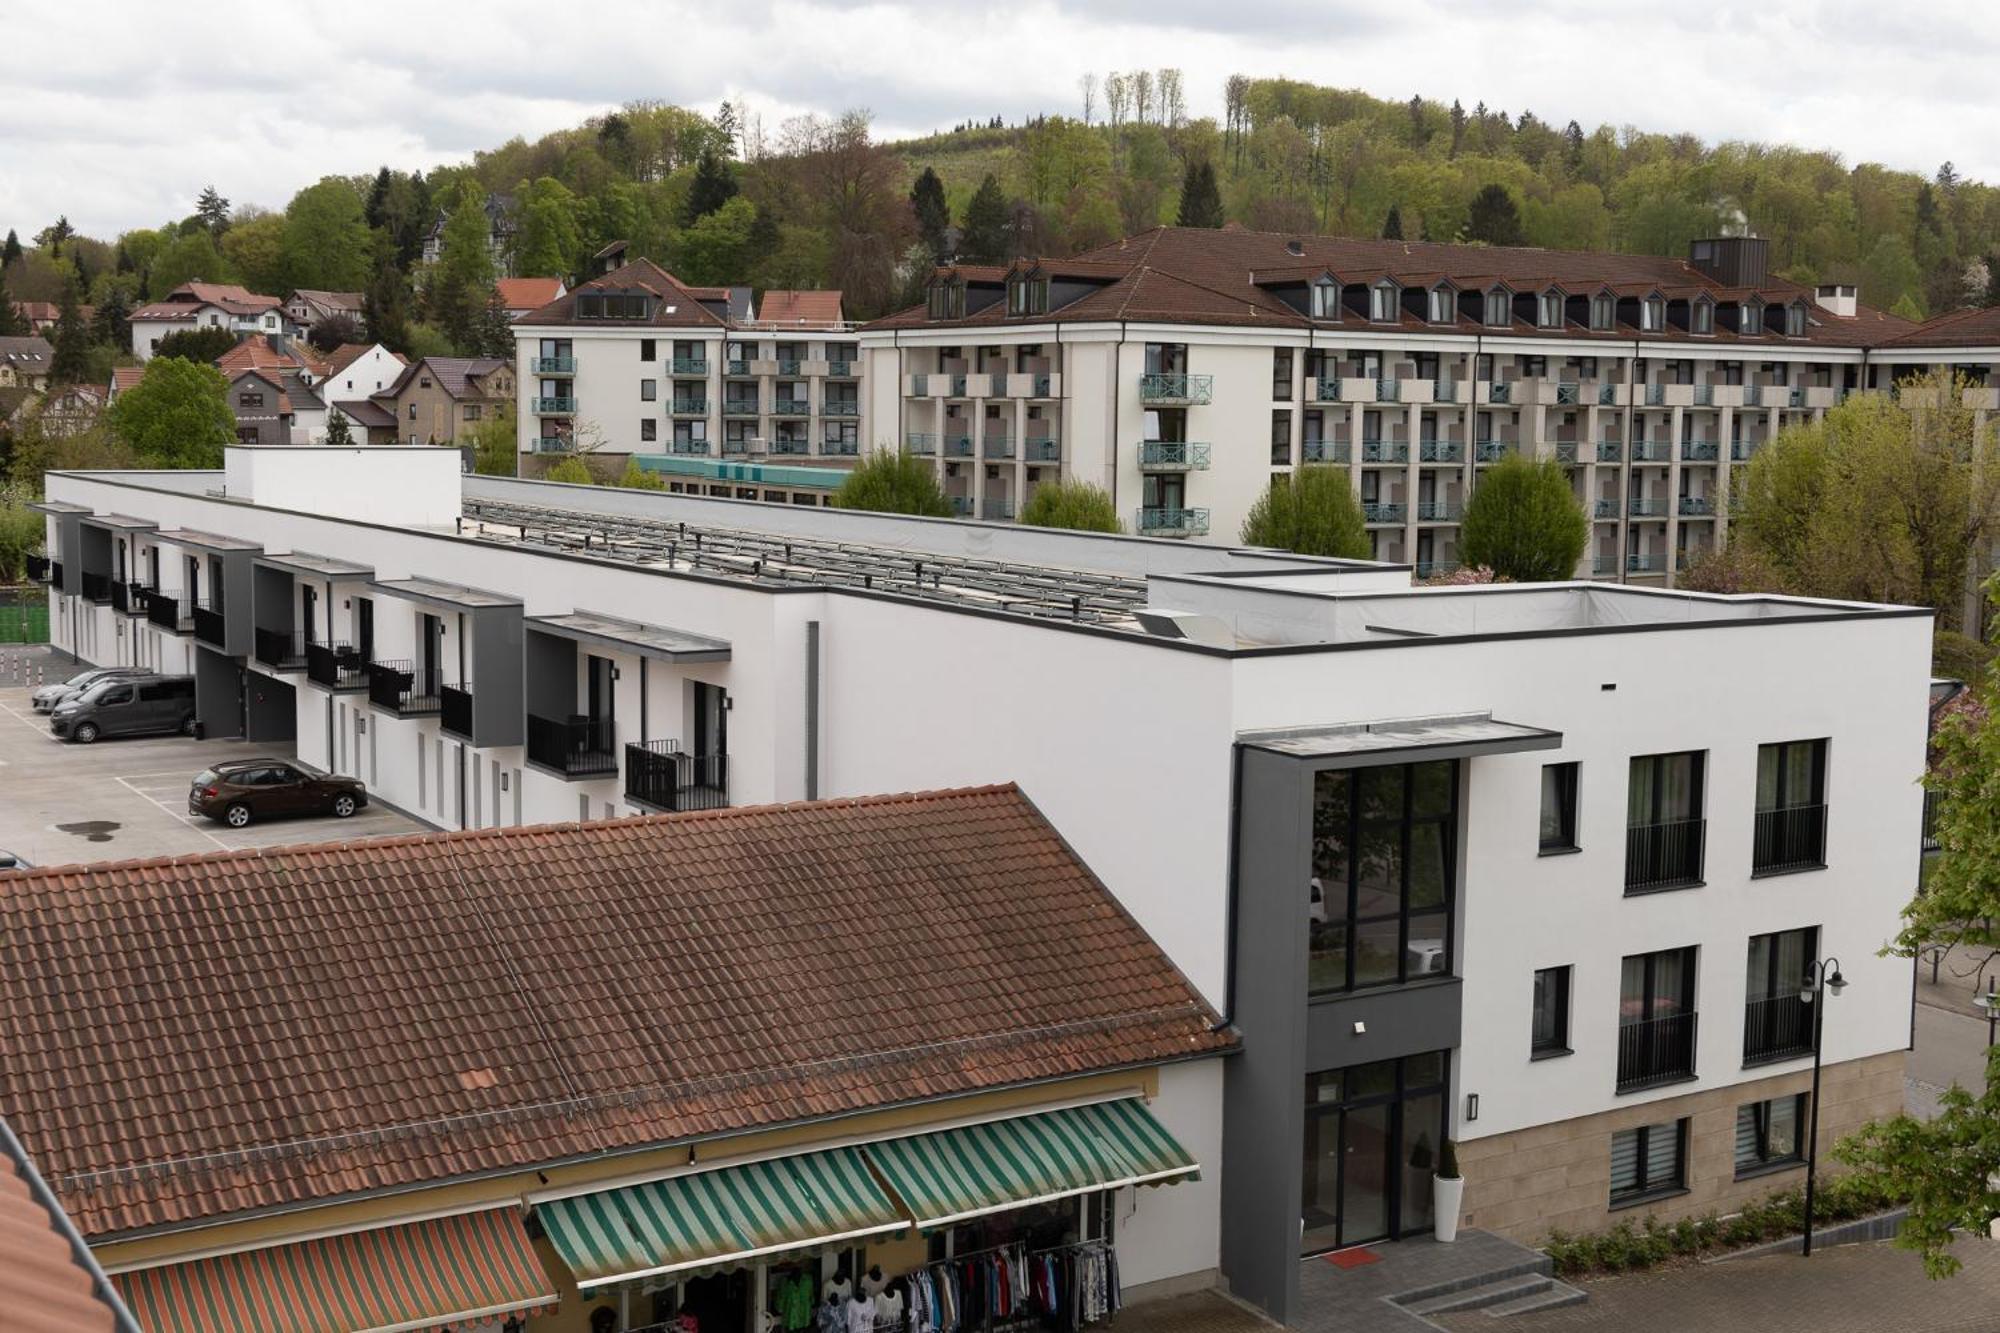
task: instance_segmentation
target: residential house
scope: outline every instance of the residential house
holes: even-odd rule
[[[47,388],[48,378],[53,362],[53,347],[43,336],[0,336],[0,387],[18,387],[40,392]]]
[[[96,424],[109,400],[107,392],[103,386],[77,384],[49,391],[43,395],[34,410],[45,434],[54,437],[66,437],[82,433]]]
[[[325,374],[326,359],[305,340],[284,334],[259,334],[243,338],[213,363],[227,376],[249,369],[300,375],[314,383]]]
[[[16,301],[14,306],[27,322],[32,333],[41,334],[49,332],[60,320],[60,307],[58,303],[46,301]],[[88,324],[95,312],[95,306],[84,304],[79,306],[80,317]]]
[[[262,446],[287,445],[294,443],[293,433],[294,415],[283,374],[267,370],[243,369],[230,376],[227,392],[227,401],[236,420],[236,438],[239,443]]]
[[[291,333],[303,336],[322,320],[335,315],[342,315],[353,319],[359,327],[362,321],[363,292],[337,292],[297,289],[284,302],[284,313]]]
[[[132,354],[142,362],[151,358],[161,339],[171,332],[207,327],[226,328],[236,333],[283,334],[285,318],[280,298],[252,293],[237,285],[190,282],[174,289],[161,299],[139,307],[130,318]]]
[[[395,443],[395,418],[391,409],[373,400],[375,395],[389,391],[408,365],[404,358],[379,344],[347,344],[337,349],[325,359],[324,373],[316,387],[327,406],[329,421],[335,413],[347,419],[354,442],[372,444]]]
[[[835,290],[773,290],[766,292],[758,306],[756,317],[761,326],[775,332],[790,327],[805,329],[839,328],[844,326],[841,291]]]
[[[516,198],[510,194],[497,192],[486,195],[484,208],[488,221],[488,244],[495,272],[502,276],[511,276],[515,230]],[[435,264],[441,257],[444,231],[449,218],[448,212],[440,209],[424,240],[420,261],[425,265]]]
[[[496,285],[500,300],[510,320],[514,320],[563,296],[568,289],[562,279],[541,277],[499,278]]]
[[[514,365],[499,358],[430,357],[405,367],[391,387],[371,397],[395,417],[397,439],[408,445],[447,444],[514,403],[516,380]]]

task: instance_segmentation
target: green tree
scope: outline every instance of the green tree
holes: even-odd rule
[[[488,300],[471,329],[468,341],[458,344],[464,355],[508,359],[513,357],[516,347],[511,318],[496,287],[491,290]]]
[[[0,267],[0,336],[19,336],[28,333],[28,324],[6,290],[5,269]]]
[[[572,454],[562,458],[545,472],[545,479],[552,482],[581,485],[596,485],[596,477],[582,458]]]
[[[515,476],[518,472],[519,450],[517,439],[517,419],[513,405],[509,403],[485,418],[471,430],[469,442],[474,449],[474,471],[481,475]]]
[[[1245,544],[1325,557],[1361,559],[1370,557],[1371,546],[1361,508],[1354,495],[1347,468],[1318,464],[1301,467],[1284,477],[1274,479],[1269,489],[1252,504],[1239,535]]]
[[[1475,487],[1463,515],[1458,547],[1462,563],[1491,568],[1498,577],[1518,582],[1556,581],[1572,578],[1589,539],[1589,520],[1574,496],[1566,469],[1553,459],[1534,461],[1515,453],[1486,470]]]
[[[1185,170],[1177,215],[1177,224],[1184,227],[1220,228],[1226,220],[1213,165],[1205,160],[1197,163],[1191,162]]]
[[[220,195],[212,184],[202,190],[198,199],[196,213],[213,237],[220,238],[230,224],[230,204],[228,199]]]
[[[659,473],[642,467],[637,456],[629,456],[624,470],[616,484],[621,488],[664,491],[667,483]]]
[[[287,220],[283,215],[265,213],[238,222],[222,235],[219,243],[221,254],[239,280],[252,291],[278,295],[286,289],[288,275],[285,242]]]
[[[730,165],[714,151],[705,151],[698,160],[682,209],[680,220],[682,227],[692,227],[701,219],[716,211],[738,195],[738,185]]]
[[[10,228],[5,239],[4,244],[0,244],[0,269],[12,266],[22,258],[23,250],[16,231]]]
[[[236,347],[237,339],[233,331],[217,326],[203,326],[192,329],[177,330],[162,337],[154,353],[156,357],[175,357],[205,363],[212,363]]]
[[[958,258],[970,263],[992,264],[1008,262],[1008,231],[1010,211],[1007,200],[995,175],[988,173],[964,210]]]
[[[835,507],[934,517],[951,517],[952,507],[940,487],[933,466],[925,460],[882,448],[859,460],[833,496]]]
[[[928,164],[917,178],[910,192],[910,200],[920,239],[928,256],[935,262],[943,262],[949,257],[948,234],[950,223],[950,212],[942,181]]]
[[[424,296],[428,320],[441,328],[456,346],[472,346],[478,339],[477,327],[494,287],[495,273],[489,242],[490,228],[484,205],[485,195],[476,185],[469,185],[445,224],[440,259],[430,272]]]
[[[1385,219],[1381,235],[1383,239],[1394,240],[1402,240],[1404,236],[1400,211],[1398,206],[1392,204]]]
[[[215,366],[158,354],[147,365],[140,382],[120,393],[107,410],[106,417],[112,435],[133,451],[143,466],[162,468],[217,468],[222,465],[224,448],[235,439],[236,423],[227,403],[227,381]]]
[[[166,240],[155,255],[147,272],[147,293],[150,298],[158,299],[179,286],[191,282],[221,283],[231,281],[234,276],[233,271],[218,249],[212,236],[204,229]]]
[[[739,195],[698,219],[681,236],[677,268],[683,279],[697,285],[727,285],[744,281],[749,271],[751,238],[757,215],[756,205]]]
[[[55,385],[71,385],[84,382],[89,374],[90,329],[81,313],[78,286],[74,280],[65,286],[59,305],[59,313],[52,340],[53,352],[49,377]]]
[[[1123,530],[1112,499],[1103,488],[1084,481],[1061,480],[1040,483],[1021,510],[1018,521],[1028,525],[1118,534]]]
[[[409,318],[407,283],[391,257],[385,255],[378,262],[375,274],[363,295],[363,320],[370,339],[407,358],[412,354],[413,344]]]
[[[100,277],[102,288],[96,295],[90,322],[90,335],[93,341],[125,352],[130,346],[129,318],[132,308],[129,281],[106,283]]]
[[[351,447],[354,443],[346,415],[338,410],[330,412],[324,444],[330,447]]]
[[[283,269],[290,287],[334,291],[358,291],[367,283],[374,246],[363,214],[363,201],[351,180],[330,176],[296,194],[286,209],[282,239]]]
[[[1524,239],[1517,205],[1505,187],[1496,183],[1485,186],[1474,196],[1469,209],[1466,234],[1468,240],[1502,246],[1520,245]]]
[[[544,175],[519,191],[519,210],[515,243],[515,270],[526,276],[561,277],[570,274],[584,247],[578,217],[577,196],[558,180]]]
[[[1732,541],[1746,541],[1791,592],[1802,595],[1929,606],[1937,611],[1939,628],[1979,630],[1966,622],[1967,578],[1972,554],[1990,540],[2000,508],[2000,449],[1991,430],[1975,433],[1971,410],[1963,406],[1963,379],[1934,374],[1903,382],[1899,402],[1882,393],[1853,394],[1819,421],[1786,430],[1754,456],[1743,484],[1741,510],[1731,526]]]

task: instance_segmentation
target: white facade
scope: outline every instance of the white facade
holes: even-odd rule
[[[189,304],[186,314],[170,318],[136,316],[130,321],[132,355],[142,363],[151,359],[161,339],[171,333],[209,327],[225,328],[238,335],[255,333],[276,334],[284,332],[282,311],[276,307],[254,314],[237,314],[209,304]]]
[[[611,642],[579,647],[573,713],[585,711],[586,654],[605,658],[608,696],[589,705],[616,726],[613,771],[573,781],[530,761],[522,745],[478,748],[442,731],[437,716],[405,717],[253,661],[252,672],[293,683],[299,756],[364,779],[378,797],[444,827],[531,823],[632,813],[630,741],[674,739],[693,752],[711,687],[726,691],[727,801],[742,804],[1015,781],[1219,1011],[1232,1004],[1233,753],[1240,732],[1475,713],[1561,734],[1560,748],[1464,761],[1453,972],[1463,984],[1463,1027],[1450,1068],[1454,1107],[1478,1094],[1478,1118],[1453,1113],[1453,1134],[1467,1140],[1770,1076],[1739,1058],[1748,937],[1817,926],[1822,956],[1839,956],[1856,996],[1826,1036],[1830,1063],[1900,1051],[1908,1038],[1907,964],[1875,957],[1915,887],[1930,643],[1929,615],[1887,608],[1576,585],[1397,590],[1406,572],[1175,543],[453,476],[432,450],[232,452],[226,500],[206,494],[216,474],[51,474],[50,500],[259,543],[267,555],[299,552],[368,567],[376,584],[417,577],[517,598],[531,636],[535,618],[587,611],[728,643],[728,661],[674,662]],[[1679,750],[1705,754],[1706,872],[1701,886],[1636,897],[1624,892],[1627,767],[1633,757]],[[1699,1054],[1691,1081],[1637,1094],[1615,1092],[1621,958],[1681,945],[1698,948]],[[1827,741],[1825,867],[1806,873],[1753,879],[1750,853],[1759,744],[1812,739]],[[1083,571],[1133,582],[1138,601],[1208,617],[1191,625],[1229,647],[1162,638],[1120,612],[1093,626],[1003,612],[987,593],[951,599],[910,568],[923,559],[953,582],[1002,561],[1001,579],[1056,581]],[[1201,1182],[1149,1197],[1132,1224],[1160,1259],[1148,1279],[1214,1267],[1220,1165]],[[371,599],[376,660],[420,658],[423,606],[357,578],[300,578],[315,587],[331,641],[353,642],[360,599]],[[96,661],[135,643],[139,661],[182,661],[186,638],[66,594],[56,596],[56,642]],[[802,577],[715,563],[730,532],[780,542],[832,541],[876,561],[869,585]],[[1220,1139],[1223,1074],[1202,1066],[1168,1075],[1161,1116],[1200,1155]],[[1535,1062],[1527,1040],[1535,970],[1572,966],[1571,1057]],[[1581,763],[1577,854],[1538,856],[1540,766]],[[605,555],[603,543],[626,521],[652,522],[675,553]],[[463,618],[442,617],[447,682],[478,681]],[[538,507],[531,524],[459,513],[466,503]],[[161,545],[167,588],[180,578],[170,541],[142,534],[137,568]],[[710,535],[694,568],[687,525]]]

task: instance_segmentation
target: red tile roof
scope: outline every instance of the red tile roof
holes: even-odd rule
[[[175,319],[187,317],[194,308],[211,305],[232,314],[253,315],[280,307],[283,303],[280,298],[253,293],[238,285],[191,282],[174,289],[161,299],[142,306],[131,314],[130,319]]]
[[[95,1263],[71,1241],[68,1220],[4,1124],[0,1121],[0,1259],[0,1327],[12,1333],[121,1333],[137,1330],[130,1318],[100,1296],[106,1281]]]
[[[774,290],[765,292],[758,307],[757,318],[762,321],[811,325],[838,323],[842,318],[842,293],[837,290]]]
[[[1010,316],[1000,300],[957,320],[932,320],[921,306],[881,319],[869,327],[970,327],[1125,319],[1221,325],[1319,326],[1259,283],[1275,280],[1302,281],[1325,270],[1347,283],[1366,283],[1386,275],[1408,285],[1430,285],[1445,279],[1464,289],[1482,289],[1498,282],[1525,293],[1557,286],[1582,295],[1606,286],[1628,295],[1657,290],[1669,296],[1720,295],[1728,290],[1682,260],[1643,255],[1304,236],[1231,227],[1220,229],[1160,227],[1066,260],[1040,260],[1047,271],[1102,281],[1103,285],[1046,315]],[[1865,306],[1853,317],[1841,317],[1813,303],[1805,339],[1785,338],[1781,332],[1741,337],[1724,328],[1698,337],[1673,329],[1646,339],[1765,346],[1799,345],[1870,346],[1907,333],[1913,324]],[[1341,326],[1376,332],[1386,327],[1436,333],[1441,327],[1403,312],[1396,323],[1387,326],[1347,316]],[[1814,297],[1812,290],[1774,277],[1757,289],[1775,304]],[[1523,322],[1499,330],[1461,320],[1446,328],[1495,336],[1548,336],[1548,332]],[[1572,323],[1561,332],[1563,337],[1630,342],[1630,327],[1598,332]],[[1002,282],[1010,268],[960,265],[954,271],[971,282]]]
[[[1884,350],[1894,350],[1899,347],[1918,348],[1941,347],[2000,347],[2000,305],[1951,312],[1910,328],[1907,332],[1882,344]]]
[[[228,376],[249,370],[277,372],[304,369],[317,376],[324,373],[324,364],[318,352],[302,340],[287,339],[280,349],[265,336],[254,334],[243,339],[234,347],[217,359],[214,364]]]
[[[120,366],[113,369],[111,387],[112,393],[122,392],[138,384],[143,378],[146,368],[142,366]]]
[[[532,310],[537,309],[557,299],[564,289],[561,278],[549,277],[498,278],[496,285],[503,308],[514,310]]]
[[[1234,1044],[1211,1010],[1014,786],[32,870],[0,884],[0,1100],[85,1234],[102,1236],[764,1126],[1218,1051]]]

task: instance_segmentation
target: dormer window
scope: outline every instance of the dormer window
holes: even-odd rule
[[[1486,325],[1494,327],[1507,326],[1511,321],[1511,304],[1507,292],[1495,290],[1487,293],[1485,298],[1484,321]]]
[[[1010,281],[1008,288],[1008,307],[1010,316],[1022,316],[1048,313],[1049,282],[1048,278],[1018,278]]]
[[[1613,327],[1615,319],[1615,298],[1609,294],[1600,294],[1592,298],[1590,322],[1591,328],[1595,330],[1609,330]]]
[[[1738,317],[1738,333],[1745,335],[1760,335],[1763,331],[1763,306],[1761,302],[1753,301],[1746,301],[1739,306]]]
[[[1539,296],[1539,327],[1546,329],[1560,328],[1564,321],[1563,296],[1558,292],[1545,292]]]
[[[1312,318],[1332,320],[1339,318],[1341,293],[1340,285],[1328,278],[1322,278],[1311,285],[1310,293],[1310,305]]]
[[[1691,330],[1695,335],[1711,335],[1714,330],[1714,303],[1706,298],[1699,298],[1692,303],[1690,312]]]
[[[1786,308],[1786,336],[1795,338],[1804,337],[1806,332],[1807,312],[1803,303],[1794,303]]]
[[[1665,300],[1658,296],[1650,296],[1641,301],[1641,330],[1648,332],[1657,332],[1663,330],[1665,323]]]
[[[931,319],[963,318],[965,306],[965,287],[961,281],[945,281],[933,285],[928,294],[928,314]]]
[[[1428,321],[1435,324],[1444,324],[1453,322],[1456,313],[1453,289],[1441,286],[1430,290],[1428,297]]]
[[[1398,288],[1393,282],[1383,281],[1370,288],[1370,320],[1376,322],[1392,322],[1397,318],[1398,308]]]

